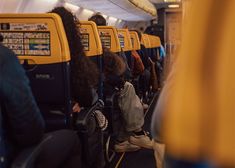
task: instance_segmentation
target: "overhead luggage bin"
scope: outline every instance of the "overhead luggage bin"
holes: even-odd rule
[[[90,57],[91,56],[95,56],[102,55],[102,46],[99,35],[98,30],[96,24],[92,21],[80,21],[78,25],[80,27],[81,39],[82,43],[84,47],[84,49],[86,56]]]
[[[117,29],[118,33],[118,37],[120,42],[120,45],[124,52],[126,51],[130,51],[133,50],[131,39],[130,34],[128,29]]]
[[[128,31],[130,32],[131,40],[133,48],[133,50],[140,50],[141,48],[139,39],[138,34],[137,32],[133,31]]]
[[[111,51],[116,53],[121,51],[120,43],[119,40],[117,31],[115,27],[111,26],[98,26],[98,30],[100,38],[102,45],[102,46],[107,48]]]
[[[129,21],[143,21],[150,20],[157,16],[157,11],[154,5],[148,0],[98,0],[66,0],[67,3],[72,3],[70,4],[76,5],[84,9],[89,9],[93,11],[94,12],[100,12],[105,15],[114,17],[122,20]]]
[[[151,46],[150,41],[148,36],[150,35],[146,34],[142,34],[141,41],[141,45],[142,43],[145,47],[146,48],[151,48]]]

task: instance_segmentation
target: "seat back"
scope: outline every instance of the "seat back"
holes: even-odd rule
[[[77,25],[80,27],[80,30],[82,38],[82,43],[84,47],[84,50],[86,54],[86,56],[91,57],[101,56],[102,54],[102,46],[99,35],[97,27],[95,23],[96,22],[90,21],[79,21],[81,22]]]
[[[1,26],[0,32],[4,38],[3,44],[14,51],[18,56],[21,63],[25,69],[30,81],[31,88],[38,105],[45,119],[49,130],[54,129],[58,129],[68,127],[70,122],[71,107],[70,84],[70,54],[68,45],[62,22],[59,16],[55,14],[0,14]]]
[[[148,36],[150,44],[150,50],[151,56],[157,58],[155,59],[159,60],[159,49],[157,48],[159,48],[161,44],[160,40],[157,36],[149,35]]]
[[[139,39],[138,35],[136,31],[130,31],[130,35],[133,48],[133,50],[140,50],[141,48]]]
[[[151,48],[157,48],[161,46],[161,42],[159,37],[157,36],[152,35],[148,35],[148,36],[150,40],[150,41]]]
[[[147,55],[149,56],[147,57],[153,58],[153,52],[151,48],[151,44],[150,39],[148,34],[142,34],[141,40],[141,44],[143,44],[145,46]]]
[[[126,57],[128,62],[129,67],[132,69],[133,61],[131,54],[131,50],[133,50],[130,34],[128,29],[117,29],[118,33],[119,41],[120,41],[120,45],[122,49],[122,51],[124,51]]]
[[[122,49],[124,52],[129,51],[131,51],[133,49],[131,39],[131,37],[128,29],[117,29],[119,39],[120,43],[120,45]]]
[[[110,49],[110,51],[115,52],[113,53],[117,53],[121,51],[120,42],[119,40],[117,31],[115,27],[111,26],[98,26],[98,30],[99,34],[102,44],[102,46],[103,46]]]
[[[77,26],[79,26],[81,34],[81,40],[84,47],[84,49],[86,56],[90,58],[93,62],[95,62],[99,69],[101,75],[102,69],[102,57],[101,57],[103,52],[102,47],[101,41],[99,35],[97,27],[94,21],[80,21],[80,22]],[[101,99],[103,98],[103,83],[100,75],[98,90],[98,94]]]
[[[150,48],[151,46],[149,38],[147,34],[142,34],[141,39],[141,45],[142,43],[145,47],[146,48]]]

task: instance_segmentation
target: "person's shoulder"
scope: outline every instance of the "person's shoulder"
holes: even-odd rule
[[[6,47],[2,45],[0,45],[0,63],[2,63],[8,60],[15,60],[16,58],[16,56],[14,52]]]
[[[5,53],[14,54],[14,52],[5,46],[1,44],[0,45],[0,52],[1,50],[0,54]]]

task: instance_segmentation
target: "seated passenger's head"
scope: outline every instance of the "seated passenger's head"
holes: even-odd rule
[[[117,55],[109,50],[110,49],[104,48],[103,51],[104,70],[104,73],[107,75],[112,75],[119,76],[123,75],[124,71],[125,73],[126,67],[126,66],[122,58]]]
[[[85,92],[86,92],[88,87],[96,87],[96,86],[98,82],[98,76],[99,74],[98,69],[95,63],[91,61],[88,57],[85,56],[85,54],[83,46],[81,42],[81,37],[79,27],[78,25],[79,23],[78,19],[69,11],[66,8],[62,7],[55,7],[51,12],[51,13],[55,13],[59,15],[61,17],[64,27],[68,42],[70,51],[72,65],[71,63],[71,81],[72,95],[75,101],[76,101],[82,104],[80,100],[83,99],[83,100],[87,98],[88,97],[84,98]]]
[[[92,21],[96,23],[98,27],[99,26],[106,26],[107,25],[106,20],[100,13],[98,13],[94,15],[87,20]]]
[[[82,47],[80,32],[77,25],[79,22],[77,18],[69,11],[66,8],[62,7],[57,7],[53,9],[50,13],[55,13],[59,15],[61,17],[64,27],[68,42],[70,50],[71,58],[81,56],[79,57],[86,55],[84,54],[83,45]]]
[[[150,24],[153,25],[157,24],[158,22],[157,18],[153,18],[155,19],[150,20]]]

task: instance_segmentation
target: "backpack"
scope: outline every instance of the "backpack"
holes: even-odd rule
[[[137,128],[141,128],[143,126],[144,122],[144,111],[143,106],[138,96],[136,95],[135,90],[135,89],[131,83],[127,82],[126,81],[124,87],[120,92],[120,94],[118,99],[118,103],[123,117],[126,122],[125,121],[126,127],[126,131],[133,131]]]

